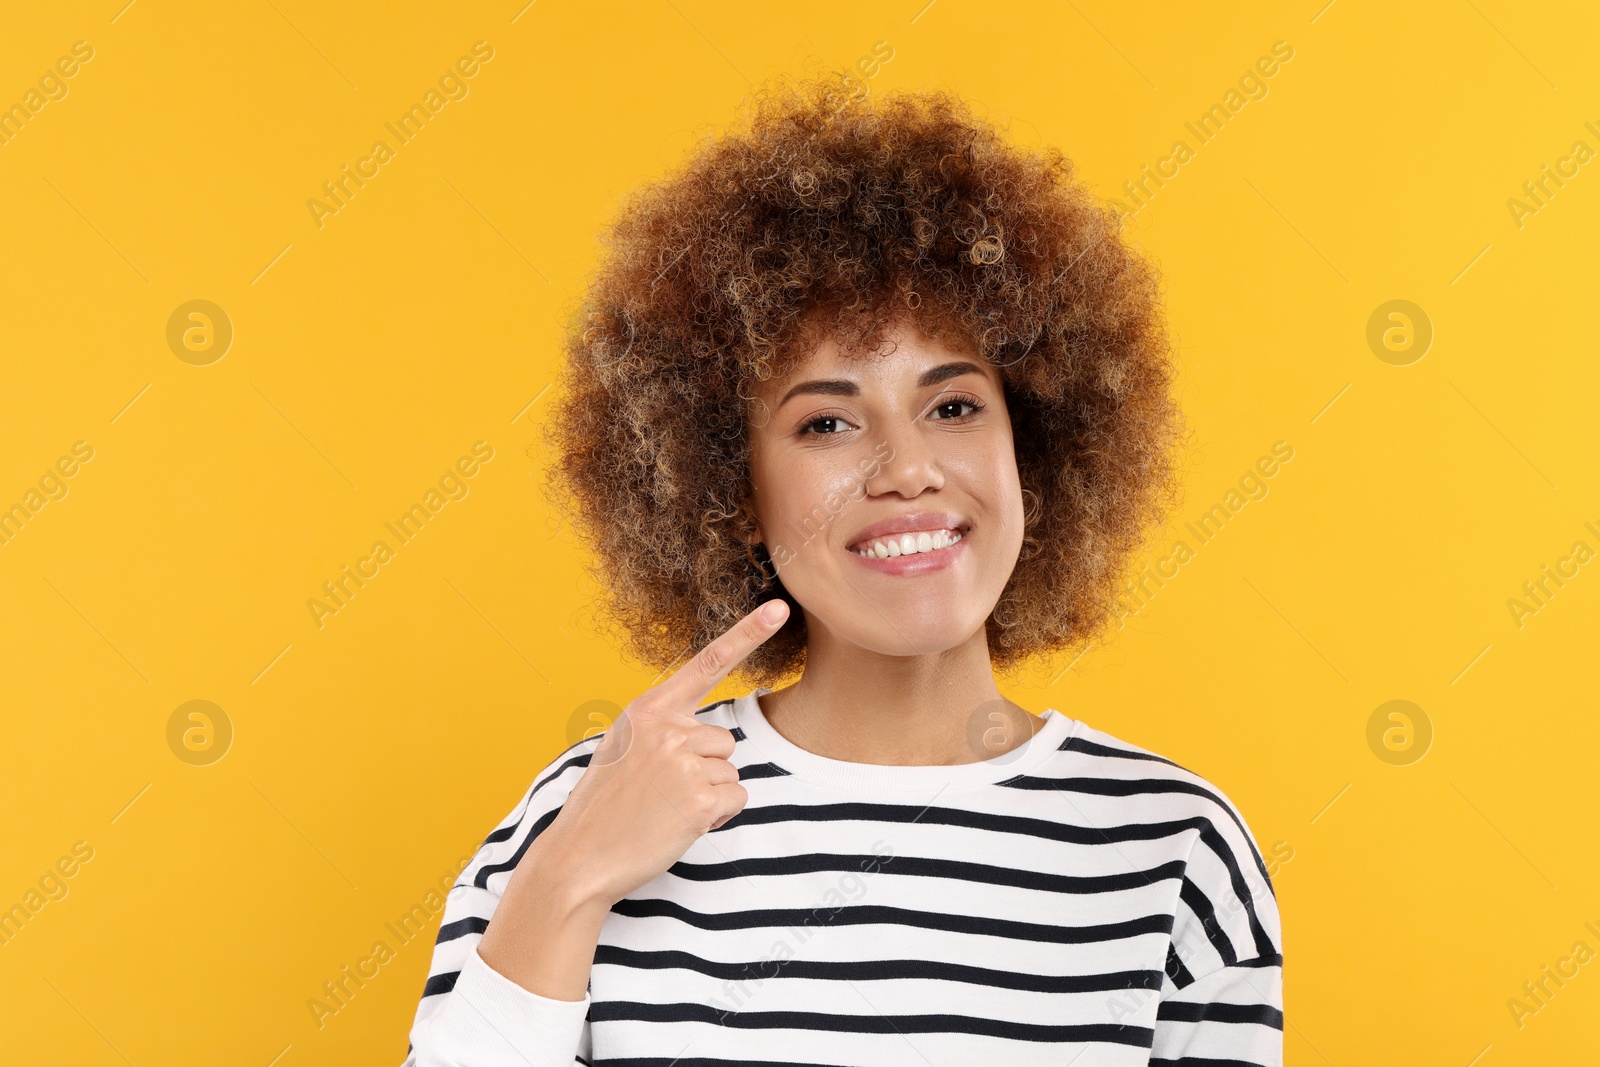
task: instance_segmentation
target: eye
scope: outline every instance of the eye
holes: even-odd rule
[[[825,413],[809,420],[801,426],[797,433],[799,437],[814,436],[827,436],[836,435],[841,427],[851,425],[840,415]]]
[[[936,413],[945,412],[950,409],[958,409],[964,407],[973,409],[969,415],[963,415],[957,413],[941,416],[940,421],[950,421],[970,418],[985,409],[985,405],[976,398],[969,395],[958,395],[942,401],[934,410]]]

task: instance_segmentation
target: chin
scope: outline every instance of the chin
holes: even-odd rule
[[[872,627],[867,619],[852,619],[847,626],[832,628],[838,636],[864,649],[884,656],[905,657],[941,653],[963,645],[983,628],[984,619],[970,625],[953,623],[948,618],[919,624],[916,620],[889,611],[884,613],[893,625],[882,616],[873,615],[882,626]]]

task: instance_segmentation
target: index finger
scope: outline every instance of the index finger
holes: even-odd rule
[[[753,651],[777,632],[789,616],[789,606],[782,599],[772,599],[749,613],[703,648],[686,664],[648,692],[653,702],[666,709],[677,710],[698,708],[721,681]]]

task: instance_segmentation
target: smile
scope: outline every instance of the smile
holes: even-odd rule
[[[955,565],[967,552],[970,537],[960,529],[944,528],[887,535],[862,542],[856,546],[846,549],[861,566],[887,576],[908,577],[942,572]]]
[[[926,553],[947,549],[962,539],[962,534],[956,529],[937,529],[929,531],[915,531],[872,539],[853,550],[862,557],[882,559]]]

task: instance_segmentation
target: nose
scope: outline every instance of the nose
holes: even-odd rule
[[[865,480],[866,495],[877,496],[895,493],[908,499],[918,497],[923,491],[941,489],[945,479],[936,454],[916,423],[906,423],[887,428],[883,440],[888,446],[888,456],[881,459],[882,448],[875,454],[871,472]]]

